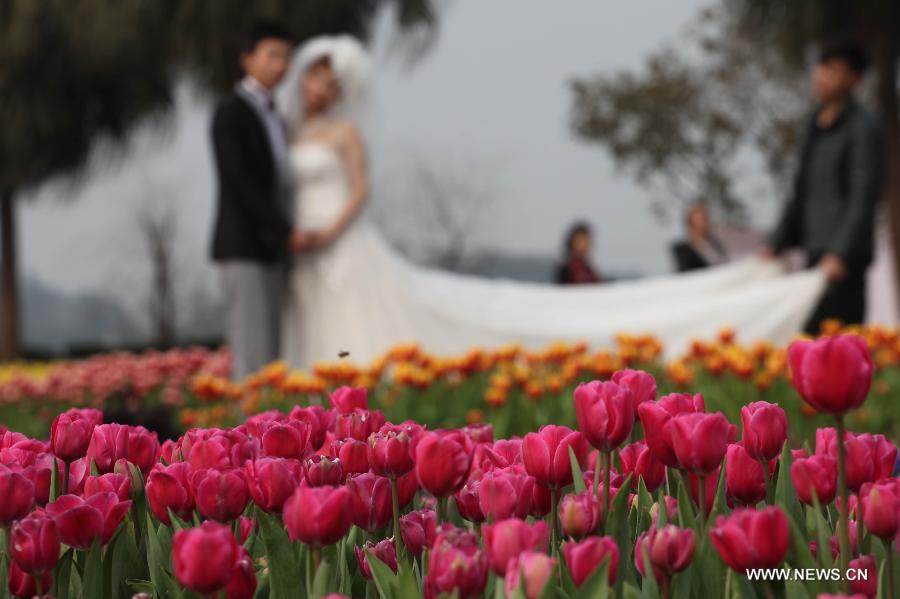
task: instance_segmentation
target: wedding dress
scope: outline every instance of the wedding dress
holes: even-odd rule
[[[693,337],[712,337],[721,327],[731,326],[742,341],[766,340],[784,344],[803,327],[825,284],[818,269],[784,275],[778,263],[753,259],[684,274],[675,274],[640,280],[570,287],[480,278],[417,267],[396,253],[363,214],[330,246],[296,256],[291,273],[282,330],[284,360],[293,367],[308,369],[319,361],[333,361],[349,352],[347,359],[364,366],[398,342],[415,341],[428,351],[459,354],[474,346],[493,347],[513,342],[537,348],[559,340],[586,341],[593,347],[609,346],[617,333],[651,333],[661,339],[669,356],[682,352]],[[291,147],[289,163],[298,185],[293,207],[295,221],[305,228],[324,228],[336,221],[348,197],[348,184],[340,154],[322,142],[303,141]]]

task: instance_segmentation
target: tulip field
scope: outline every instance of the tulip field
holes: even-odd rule
[[[593,353],[584,347],[559,344],[537,354],[510,347],[441,361],[412,346],[398,347],[372,368],[322,364],[313,374],[292,373],[277,363],[240,384],[227,382],[227,354],[200,350],[144,356],[106,356],[79,363],[22,367],[3,382],[4,418],[0,438],[0,597],[112,598],[469,597],[663,597],[893,597],[897,564],[895,545],[900,517],[892,383],[899,343],[889,330],[869,329],[795,341],[789,348],[740,347],[725,330],[715,342],[695,344],[682,358],[662,364],[653,338],[622,338],[617,352]],[[165,406],[184,433],[168,440],[142,426],[108,421],[110,407],[121,410]]]

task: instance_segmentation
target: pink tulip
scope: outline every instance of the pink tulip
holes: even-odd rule
[[[764,568],[775,568],[783,561],[788,549],[789,537],[789,525],[787,517],[780,507],[771,506],[762,510],[746,509],[737,509],[729,516],[719,516],[710,532],[711,542],[726,564],[736,572],[744,574],[747,569]]]
[[[680,468],[702,475],[707,474],[718,468],[726,454],[729,432],[729,423],[721,413],[710,414],[702,413],[690,413],[676,415],[670,422],[673,447]]]
[[[505,575],[505,589],[508,596],[512,596],[524,581],[524,598],[529,599],[537,599],[541,597],[551,578],[555,569],[556,560],[543,553],[531,551],[524,551],[510,562]]]
[[[638,406],[638,413],[643,427],[647,445],[654,457],[668,467],[675,467],[679,466],[672,443],[670,420],[678,414],[704,412],[704,401],[701,395],[692,395],[684,393],[674,393],[661,397],[657,402],[644,402]]]
[[[516,518],[511,518],[491,524],[487,524],[482,527],[485,551],[489,557],[491,567],[498,576],[505,574],[510,561],[524,551],[546,551],[548,547],[549,531],[546,522],[538,521],[533,524],[528,524],[524,521]]]
[[[837,464],[834,458],[826,454],[818,454],[810,457],[796,459],[791,467],[791,479],[798,497],[802,502],[808,505],[813,505],[813,492],[821,505],[827,505],[834,500],[837,488]]]
[[[565,561],[576,587],[582,586],[591,576],[595,572],[605,564],[609,564],[608,573],[608,582],[611,587],[615,583],[619,559],[619,549],[614,539],[607,536],[601,537],[593,536],[579,542],[571,541],[564,544],[562,548]]]
[[[619,452],[619,458],[622,465],[622,471],[624,475],[632,474],[631,488],[637,491],[639,478],[643,480],[648,491],[653,493],[665,482],[666,472],[666,466],[655,457],[644,441],[638,441],[622,448]]]
[[[638,406],[643,403],[656,400],[657,384],[653,376],[645,371],[639,370],[625,369],[613,373],[611,380],[618,385],[629,388],[632,394],[632,400],[634,407],[634,415],[637,420],[638,417]]]
[[[778,457],[787,438],[787,420],[784,410],[777,405],[761,401],[752,403],[742,407],[741,412],[743,431],[742,444],[750,456],[759,461],[767,462]]]
[[[803,399],[818,411],[834,414],[843,414],[860,406],[868,395],[874,370],[874,365],[864,338],[856,335],[843,335],[831,337],[823,337],[813,341],[803,340],[793,342],[788,349],[788,354],[792,384]]]
[[[634,407],[630,388],[609,381],[603,382],[596,381],[579,385],[574,391],[574,406],[579,429],[591,445],[602,452],[609,452],[619,447],[630,435],[634,421]]]
[[[579,464],[584,464],[589,450],[589,445],[583,435],[564,426],[552,425],[545,425],[536,433],[529,433],[524,437],[522,453],[525,470],[539,483],[549,487],[558,489],[572,483],[572,472],[569,454],[570,446]]]
[[[753,505],[765,499],[767,494],[766,483],[766,475],[763,464],[749,454],[744,445],[740,444],[730,444],[727,450],[725,478],[727,495],[737,502],[744,505]]]

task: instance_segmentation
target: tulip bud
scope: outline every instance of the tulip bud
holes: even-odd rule
[[[730,444],[727,451],[725,478],[727,495],[738,503],[746,505],[754,505],[766,498],[766,483],[764,466],[749,454],[744,446],[740,444]]]
[[[741,412],[743,431],[742,444],[750,456],[759,461],[767,462],[778,457],[787,438],[787,419],[784,411],[778,405],[760,401],[751,403],[742,407]]]
[[[835,459],[828,455],[820,454],[805,458],[796,459],[791,466],[791,479],[798,497],[802,502],[808,505],[813,505],[813,492],[821,505],[827,505],[835,499],[837,484],[837,465]]]
[[[537,599],[541,597],[555,569],[556,560],[542,553],[531,551],[524,551],[516,558],[510,561],[505,577],[505,587],[507,596],[512,596],[524,580],[524,598],[529,599]]]
[[[411,554],[417,558],[421,557],[422,551],[430,547],[436,536],[437,522],[436,513],[432,510],[419,510],[410,512],[400,518],[401,537],[404,544]]]
[[[840,415],[859,407],[868,395],[874,370],[874,365],[864,338],[857,335],[841,335],[830,337],[823,337],[816,340],[802,340],[793,342],[788,349],[788,355],[792,384],[803,399],[818,411]]]
[[[608,563],[608,580],[610,587],[614,584],[617,572],[619,557],[619,549],[613,538],[607,536],[601,537],[593,536],[579,542],[571,541],[563,544],[562,548],[566,564],[576,587],[580,587],[599,568]]]
[[[598,525],[601,516],[597,500],[590,489],[580,494],[571,494],[564,496],[560,503],[559,517],[563,532],[568,536],[576,539],[580,539],[594,532]]]
[[[70,463],[86,455],[91,438],[93,430],[97,423],[93,418],[88,417],[75,408],[60,414],[55,418],[51,427],[50,444],[51,450],[54,455],[65,462]]]
[[[481,596],[487,581],[488,570],[485,556],[474,540],[467,537],[463,540],[439,535],[429,555],[428,570],[425,580],[425,597],[437,597],[443,594],[455,595],[461,598]]]
[[[344,482],[344,473],[339,459],[320,455],[315,455],[304,462],[307,482],[311,486],[330,486],[339,485]]]
[[[225,471],[207,469],[192,473],[191,486],[197,509],[203,517],[225,523],[229,522],[237,518],[244,510],[249,500],[249,494],[247,484],[240,472],[235,470]]]
[[[34,597],[37,593],[37,587],[35,577],[24,572],[14,560],[10,562],[8,574],[8,587],[10,594],[15,597],[30,598]],[[46,571],[41,576],[41,588],[44,590],[50,589],[53,582],[51,571]]]
[[[638,407],[638,413],[644,429],[646,443],[654,457],[668,467],[680,467],[673,448],[670,420],[678,414],[704,412],[704,401],[701,395],[692,395],[684,393],[674,393],[662,397],[658,401],[641,403]]]
[[[609,381],[603,382],[596,381],[579,385],[574,391],[574,403],[576,416],[580,430],[590,444],[601,452],[609,452],[619,447],[630,435],[634,421],[634,408],[631,389]]]
[[[368,560],[369,558],[368,553],[374,554],[376,558],[385,564],[396,574],[398,568],[395,543],[393,537],[382,540],[376,544],[368,540],[363,547],[356,546],[354,549],[356,558],[360,571],[367,580],[372,580],[372,575]]]
[[[186,519],[190,518],[195,505],[194,495],[190,484],[191,468],[187,463],[178,462],[165,466],[158,464],[149,474],[146,485],[147,500],[152,512],[157,519],[167,525],[172,525],[168,511],[170,508],[179,518]]]
[[[867,530],[876,536],[886,541],[893,541],[900,525],[900,486],[897,479],[888,479],[874,483],[867,483],[862,486],[859,495],[863,522]]]
[[[233,572],[226,588],[226,599],[252,599],[255,595],[257,587],[257,582],[255,569],[253,561],[247,549],[239,545],[238,559],[235,563]]]
[[[212,521],[206,521],[200,527],[180,530],[175,533],[172,543],[172,557],[173,567],[176,577],[181,584],[190,590],[203,595],[211,594],[225,588],[232,577],[237,560],[240,555],[237,543],[228,527]]]
[[[479,499],[480,494],[481,482],[479,479],[470,479],[454,496],[454,500],[457,507],[457,510],[462,518],[476,524],[486,521],[485,515],[482,510]]]
[[[780,507],[772,506],[760,510],[742,508],[736,510],[729,516],[719,516],[710,533],[712,543],[726,564],[735,571],[744,574],[747,569],[775,568],[783,561],[788,549],[789,537],[789,521]]]
[[[539,483],[552,488],[560,488],[572,483],[572,472],[568,449],[571,447],[579,464],[584,464],[589,450],[588,442],[583,435],[564,426],[552,425],[545,425],[536,433],[528,433],[523,440],[523,460],[526,471]]]
[[[471,453],[458,436],[442,435],[436,432],[429,432],[421,435],[416,445],[415,470],[419,485],[435,497],[445,497],[454,493],[462,487],[465,482],[469,472],[471,461]]]
[[[0,504],[0,525],[7,527],[30,512],[35,502],[35,487],[31,480],[22,474],[0,464],[0,497],[4,497]]]
[[[351,494],[347,487],[309,487],[299,486],[284,504],[283,515],[284,522],[291,539],[300,541],[309,545],[320,547],[336,543],[349,531],[351,524]]]
[[[491,569],[499,576],[505,574],[510,561],[524,551],[546,551],[548,546],[549,530],[545,522],[539,521],[529,525],[523,520],[513,518],[482,526],[482,532],[485,551],[489,557]]]
[[[96,477],[92,476],[86,477],[84,484],[84,497],[86,498],[99,493],[112,492],[116,494],[121,501],[127,501],[130,497],[131,478],[125,475],[113,472]]]
[[[861,572],[865,572],[865,576],[859,575],[853,577],[849,582],[850,591],[854,593],[860,594],[868,598],[876,597],[878,592],[878,567],[874,555],[863,555],[849,561],[848,566],[848,570],[855,570]]]
[[[673,448],[680,468],[702,475],[708,474],[719,467],[727,451],[729,431],[729,423],[721,413],[689,413],[676,415],[670,422]]]
[[[662,485],[665,480],[666,472],[666,467],[663,463],[656,459],[644,441],[638,441],[622,448],[619,452],[619,456],[622,467],[622,471],[624,475],[632,474],[631,488],[637,491],[639,479],[643,479],[647,490],[652,493]]]
[[[335,411],[341,414],[348,414],[357,409],[364,410],[368,410],[367,400],[368,390],[363,387],[341,387],[334,390],[329,397],[330,402]]]
[[[479,505],[484,516],[496,521],[514,517],[525,519],[529,514],[532,506],[533,488],[535,484],[534,478],[525,473],[521,467],[510,467],[491,470],[482,476],[478,496]]]
[[[365,442],[350,438],[340,440],[336,440],[332,442],[329,453],[332,457],[336,457],[340,460],[343,472],[345,476],[368,473],[370,469],[367,446]]]
[[[370,473],[350,477],[347,481],[346,489],[348,490],[350,499],[350,512],[349,517],[355,525],[369,532],[376,532],[384,529],[391,520],[393,515],[391,482],[386,478]]]
[[[60,554],[60,542],[57,533],[55,521],[50,517],[41,511],[36,511],[25,518],[16,522],[10,532],[10,541],[9,548],[11,557],[22,571],[34,575],[52,570],[57,562]]]
[[[647,372],[639,370],[626,369],[614,372],[610,380],[619,385],[629,388],[632,394],[632,400],[635,418],[638,418],[638,406],[643,403],[655,400],[657,391],[657,385],[653,376]]]
[[[367,455],[370,466],[375,473],[390,478],[396,478],[405,474],[413,469],[414,463],[412,452],[413,436],[404,426],[384,425],[379,432],[371,434],[368,439]]]
[[[635,566],[642,576],[647,576],[647,570],[644,561],[644,551],[650,560],[655,579],[660,582],[687,568],[692,560],[696,543],[696,538],[693,530],[679,528],[673,525],[667,525],[659,530],[654,526],[639,536],[635,546],[634,556]]]
[[[283,505],[299,484],[303,476],[300,461],[288,459],[263,457],[256,460],[246,462],[243,469],[243,473],[251,497],[256,505],[267,512],[280,512]]]

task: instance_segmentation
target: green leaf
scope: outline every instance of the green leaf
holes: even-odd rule
[[[54,459],[53,462],[53,467],[51,469],[51,474],[50,489],[49,502],[54,502],[60,495],[61,488],[60,483],[58,469],[58,461]]]
[[[102,546],[99,539],[95,539],[87,554],[84,569],[82,588],[85,597],[95,597],[99,599],[104,598],[104,591],[103,587],[104,581],[102,555]]]
[[[73,561],[74,557],[74,549],[68,548],[62,555],[54,568],[54,584],[53,591],[54,595],[60,599],[68,599],[69,595],[69,587]],[[6,572],[4,569],[2,576],[6,577]],[[4,585],[1,589],[6,589]]]
[[[164,597],[168,596],[168,591],[165,578],[163,574],[164,570],[168,565],[168,555],[164,553],[163,549],[160,542],[157,529],[151,516],[147,513],[145,530],[148,565],[150,580],[159,597]]]
[[[677,501],[678,503],[677,510],[678,508],[679,523],[682,528],[690,528],[695,529],[699,534],[699,528],[693,508],[693,502],[688,487],[688,482],[686,477],[680,475],[679,480]],[[705,493],[705,489],[700,489],[700,493]],[[665,509],[664,504],[659,507]]]
[[[817,558],[819,563],[822,568],[830,568],[832,564],[831,539],[831,531],[824,519],[821,507],[813,490],[813,507],[811,509],[815,524],[817,548]]]
[[[795,522],[801,522],[803,517],[801,506],[796,494],[790,475],[790,470],[792,466],[792,455],[789,445],[785,443],[779,463],[779,468],[777,476],[775,495],[775,503],[784,509],[789,517]]]
[[[641,544],[642,554],[642,558],[644,566],[645,574],[642,581],[642,591],[641,596],[645,599],[655,599],[659,597],[659,588],[653,572],[652,563],[649,557],[646,544]]]
[[[136,593],[145,593],[151,596],[155,596],[157,594],[156,587],[149,581],[137,579],[127,579],[125,582],[127,586],[131,588]]]
[[[300,569],[294,559],[295,554],[285,530],[278,517],[257,509],[257,521],[259,525],[268,560],[271,599],[289,599],[296,596],[297,590],[302,588],[303,584],[300,578]]]
[[[381,599],[392,599],[400,596],[397,592],[397,578],[393,571],[370,550],[366,550],[367,560],[373,579]]]
[[[175,513],[171,508],[167,508],[168,513],[172,527],[176,531],[183,530],[191,527],[179,517]]]
[[[333,579],[334,569],[328,559],[322,559],[315,573],[312,590],[312,599],[318,599],[329,594],[329,590],[334,581]]]
[[[577,590],[572,599],[607,599],[610,595],[610,590],[608,578],[609,574],[610,563],[609,558],[591,574]]]
[[[791,578],[785,581],[785,596],[793,599],[795,598],[800,599],[811,599],[805,583]]]
[[[578,462],[577,458],[571,445],[569,445],[568,450],[571,469],[572,470],[573,482],[576,493],[582,493],[587,490],[584,481],[583,472]],[[599,470],[600,465],[598,460],[597,467]]]

